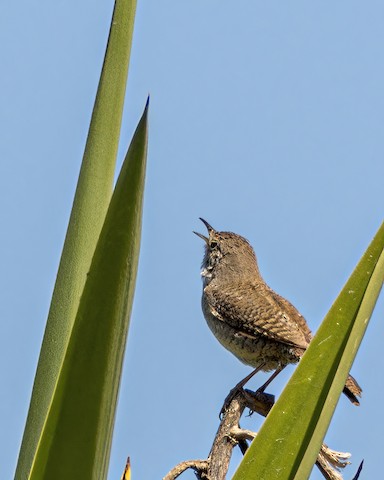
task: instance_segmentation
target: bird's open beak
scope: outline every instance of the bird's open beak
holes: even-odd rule
[[[202,218],[199,218],[204,224],[206,227],[209,233],[214,230],[209,223]],[[192,232],[194,233],[206,242],[206,244],[209,244],[209,238],[208,238],[202,234],[194,231]]]
[[[207,245],[208,245],[209,241],[209,239],[207,237],[200,233],[195,231],[192,232],[195,234],[199,237],[204,240]]]
[[[208,231],[208,233],[209,233],[214,230],[213,228],[207,221],[200,217],[199,219],[203,222],[206,227]]]

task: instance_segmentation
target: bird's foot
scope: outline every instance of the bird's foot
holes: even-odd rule
[[[234,399],[242,390],[245,384],[259,371],[263,368],[264,364],[262,364],[243,379],[233,388],[231,390],[227,396],[221,409],[219,416],[221,420],[225,412],[228,408],[230,404]]]
[[[219,415],[220,420],[222,419],[225,413],[229,407],[231,403],[235,398],[235,397],[241,393],[243,389],[243,385],[238,384],[233,388],[231,389],[229,393],[225,399]]]

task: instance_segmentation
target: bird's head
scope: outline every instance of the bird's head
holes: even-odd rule
[[[202,264],[202,270],[201,274],[205,285],[209,284],[214,278],[220,277],[220,282],[230,281],[236,278],[259,275],[256,257],[253,249],[247,240],[241,236],[231,232],[221,232],[214,230],[212,226],[202,218],[200,219],[206,227],[208,232],[208,237],[198,232],[193,232],[205,241],[205,253]]]

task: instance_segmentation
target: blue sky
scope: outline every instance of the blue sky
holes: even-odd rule
[[[180,460],[206,457],[218,425],[218,412],[229,389],[251,370],[222,348],[208,330],[200,309],[201,283],[199,274],[204,246],[191,230],[205,231],[197,217],[205,217],[216,229],[234,231],[248,238],[256,250],[263,276],[274,289],[291,300],[306,318],[314,332],[383,220],[384,126],[383,3],[377,1],[303,2],[265,2],[246,0],[237,3],[218,1],[139,1],[118,164],[120,164],[149,92],[151,96],[149,149],[140,266],[117,415],[109,478],[120,478],[127,454],[132,457],[133,478],[160,478]],[[29,3],[24,0],[0,4],[0,56],[2,60],[0,126],[0,199],[3,229],[0,238],[2,256],[0,360],[2,391],[0,402],[0,478],[13,477],[41,342],[84,146],[107,38],[113,2],[96,0]],[[333,448],[352,452],[353,465],[344,476],[350,479],[364,457],[364,478],[375,478],[381,453],[383,383],[381,379],[384,300],[380,298],[352,370],[364,390],[360,409],[341,398],[325,441]],[[290,366],[268,389],[277,396],[294,369]],[[261,421],[254,416],[243,424],[257,431]],[[242,456],[235,450],[231,472]],[[266,378],[259,374],[252,384],[255,388]],[[181,478],[194,479],[192,471]],[[322,478],[315,469],[311,478]]]

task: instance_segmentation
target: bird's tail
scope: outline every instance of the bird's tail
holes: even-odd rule
[[[354,405],[360,405],[359,401],[357,397],[361,397],[362,390],[361,388],[355,379],[350,375],[349,375],[346,381],[345,388],[344,386],[343,392]]]

